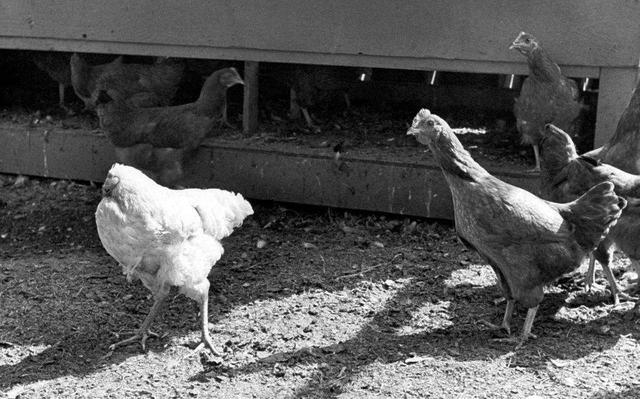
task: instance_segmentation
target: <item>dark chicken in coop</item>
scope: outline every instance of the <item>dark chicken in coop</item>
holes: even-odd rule
[[[105,84],[120,93],[120,97],[132,107],[142,107],[165,106],[170,104],[178,88],[184,72],[184,66],[181,61],[169,59],[157,59],[154,64],[125,64],[121,56],[106,64],[91,66],[81,57],[74,53],[70,58],[71,80],[74,90],[89,109],[93,108],[97,99],[98,92],[97,88]]]
[[[529,75],[523,83],[519,97],[515,100],[514,113],[518,130],[522,137],[522,141],[533,146],[535,158],[535,171],[540,171],[539,142],[544,128],[547,123],[552,123],[571,134],[577,133],[580,113],[583,107],[579,99],[578,87],[574,81],[563,76],[559,67],[550,57],[533,36],[522,31],[508,48],[517,50],[526,57],[529,68]]]
[[[96,99],[96,111],[100,121],[100,125],[116,148],[116,158],[120,162],[139,168],[163,185],[173,185],[182,177],[184,156],[197,148],[207,135],[212,133],[222,114],[226,100],[227,89],[236,84],[244,83],[235,68],[225,68],[215,72],[205,81],[199,97],[195,102],[176,106],[140,108],[133,108],[125,100],[119,90],[119,86],[111,86],[110,80],[103,80],[98,87],[98,95]]]

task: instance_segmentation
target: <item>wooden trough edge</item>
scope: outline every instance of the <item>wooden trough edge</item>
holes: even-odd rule
[[[216,187],[239,192],[248,198],[344,208],[441,219],[453,219],[453,213],[450,193],[439,168],[434,164],[370,159],[344,156],[337,162],[333,156],[305,150],[293,151],[272,150],[232,144],[221,144],[209,141],[204,143],[186,166],[184,186],[193,187]],[[0,125],[0,173],[17,174],[65,179],[102,182],[115,158],[113,148],[105,136],[79,130],[35,128],[6,123]],[[510,183],[534,192],[538,190],[538,176],[499,170],[490,170],[493,174]]]

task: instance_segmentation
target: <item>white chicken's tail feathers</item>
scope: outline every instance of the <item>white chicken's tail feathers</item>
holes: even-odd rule
[[[249,202],[245,200],[243,196],[232,192],[218,189],[208,189],[206,190],[180,190],[190,197],[194,207],[199,214],[202,220],[205,232],[210,235],[219,240],[228,236],[232,233],[235,228],[241,225],[246,217],[253,214],[253,210]]]
[[[603,182],[593,187],[578,199],[568,204],[567,211],[560,211],[564,218],[575,226],[574,234],[577,242],[584,248],[588,250],[593,250],[616,223],[627,203],[625,199],[616,195],[614,191],[614,185],[610,182]]]

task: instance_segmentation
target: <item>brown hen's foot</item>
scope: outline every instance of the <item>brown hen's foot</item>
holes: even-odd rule
[[[505,331],[509,337],[511,335],[510,326],[505,326],[504,323],[500,325],[495,324],[490,322],[486,320],[479,320],[478,323],[482,324],[493,330],[500,331]]]
[[[624,292],[621,291],[617,294],[619,298],[625,301],[637,301],[639,298],[635,296],[630,295]]]
[[[539,167],[533,167],[535,168],[525,170],[525,173],[532,174],[540,174],[541,170]]]
[[[500,326],[494,325],[494,324],[484,320],[481,320],[480,322],[496,330],[500,330],[501,329],[507,332],[508,335],[512,335],[511,334],[510,326],[515,305],[515,299],[507,299],[506,304],[505,311],[502,322]]]
[[[519,349],[525,344],[528,339],[537,339],[537,335],[530,333],[526,334],[522,334],[521,336],[516,337],[500,338],[492,339],[492,341],[497,342],[509,343],[516,344],[515,350]]]
[[[146,342],[149,337],[159,338],[158,334],[149,330],[144,331],[139,331],[131,337],[121,341],[115,343],[109,346],[109,350],[113,351],[118,347],[128,345],[132,343],[140,341],[141,346],[143,351],[146,351]]]

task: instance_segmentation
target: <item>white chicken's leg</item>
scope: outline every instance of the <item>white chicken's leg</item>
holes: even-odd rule
[[[208,317],[208,294],[209,284],[207,280],[206,286],[206,290],[202,291],[201,297],[199,301],[201,317],[202,341],[194,350],[194,353],[199,351],[205,346],[211,351],[213,355],[217,357],[221,357],[222,353],[215,348],[212,341],[209,331],[208,324],[209,326]]]
[[[154,302],[147,316],[136,334],[131,337],[113,344],[108,348],[113,351],[115,348],[135,342],[139,340],[141,344],[142,349],[146,351],[146,342],[149,336],[157,337],[158,335],[150,331],[150,327],[154,319],[159,311],[164,300],[169,295],[169,287],[164,288],[164,287],[154,294]]]

